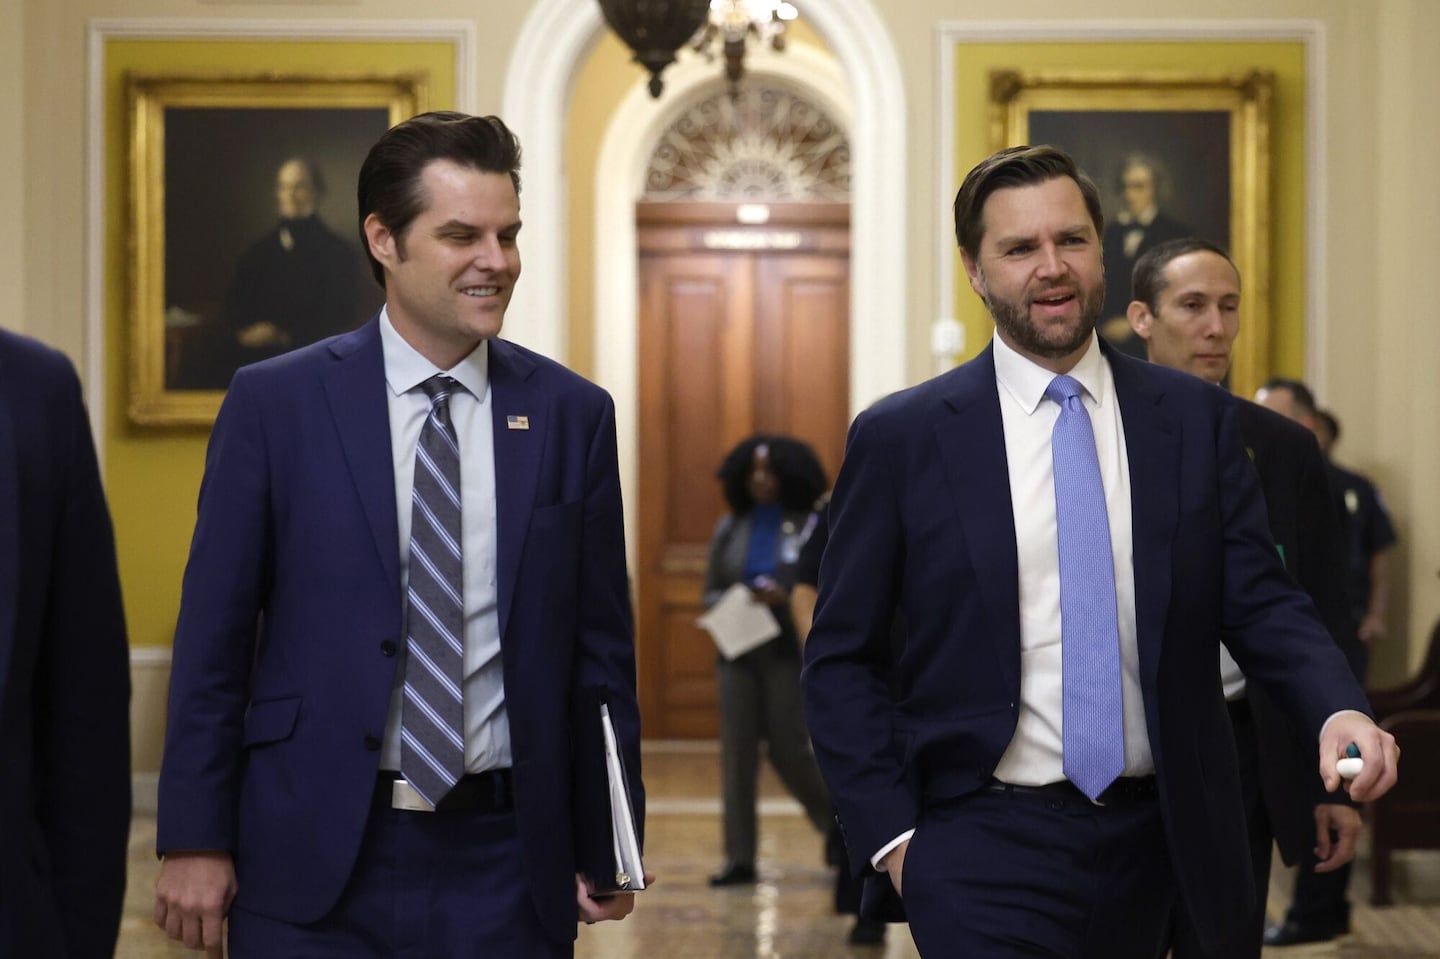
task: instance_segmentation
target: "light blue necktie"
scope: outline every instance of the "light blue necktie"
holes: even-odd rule
[[[463,665],[463,629],[460,466],[457,438],[449,416],[448,399],[458,385],[451,378],[438,374],[421,384],[433,404],[420,434],[415,457],[407,605],[407,654],[401,727],[401,773],[433,806],[446,794],[464,772],[462,669]]]
[[[1094,800],[1123,772],[1125,761],[1119,639],[1113,557],[1105,497],[1091,422],[1081,397],[1080,383],[1062,374],[1053,379],[1045,393],[1062,408],[1052,435],[1061,597],[1063,700],[1063,766],[1066,777]]]

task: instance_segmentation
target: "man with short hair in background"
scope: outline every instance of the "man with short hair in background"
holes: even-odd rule
[[[1308,867],[1325,874],[1351,861],[1362,820],[1342,793],[1327,793],[1314,767],[1313,747],[1295,734],[1290,724],[1261,689],[1250,687],[1234,659],[1222,649],[1220,665],[1223,688],[1236,738],[1257,896],[1243,928],[1218,948],[1203,948],[1184,910],[1175,910],[1171,939],[1175,959],[1257,959],[1261,954],[1273,838],[1289,865],[1311,857]],[[1314,602],[1328,631],[1342,651],[1355,643],[1353,622],[1343,596],[1344,531],[1330,496],[1326,468],[1313,436],[1301,425],[1249,401],[1239,400],[1236,411],[1240,436],[1261,480],[1270,531],[1287,570]],[[1206,240],[1185,238],[1165,242],[1142,254],[1133,271],[1133,299],[1127,311],[1131,327],[1145,343],[1150,361],[1223,386],[1240,329],[1241,277],[1227,252]]]

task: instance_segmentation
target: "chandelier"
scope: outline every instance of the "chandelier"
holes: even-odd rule
[[[748,41],[753,37],[779,51],[784,49],[786,27],[798,14],[796,6],[784,0],[710,0],[707,22],[696,33],[691,41],[692,48],[712,59],[716,56],[711,48],[718,41],[725,60],[725,73],[733,93],[743,74],[743,59]]]
[[[725,61],[725,72],[733,91],[743,73],[743,58],[748,41],[753,37],[777,50],[783,50],[786,24],[797,16],[796,7],[784,0],[597,0],[611,29],[634,53],[634,59],[650,72],[649,91],[657,99],[664,88],[660,74],[674,59],[679,48],[686,44],[713,59],[716,54],[712,48],[718,44]]]

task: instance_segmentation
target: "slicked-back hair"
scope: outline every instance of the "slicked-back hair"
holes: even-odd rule
[[[1186,237],[1163,242],[1143,253],[1136,262],[1132,274],[1132,299],[1144,302],[1152,313],[1158,313],[1159,298],[1169,284],[1164,272],[1171,261],[1194,252],[1210,252],[1222,257],[1239,274],[1232,258],[1223,248],[1209,241],[1195,237]]]
[[[420,182],[423,170],[433,161],[444,160],[482,172],[508,174],[519,196],[521,148],[518,139],[500,118],[493,116],[477,117],[453,111],[434,111],[415,116],[391,128],[371,148],[361,168],[357,188],[357,203],[361,241],[377,283],[384,287],[383,267],[370,252],[364,224],[372,212],[399,241],[429,201]]]
[[[755,451],[760,446],[768,447],[769,466],[780,486],[780,503],[785,509],[798,511],[810,509],[829,486],[824,469],[812,448],[803,441],[784,435],[756,434],[742,441],[726,455],[715,475],[722,483],[723,495],[733,514],[742,515],[751,511],[755,504],[748,487],[748,480],[752,469]]]
[[[990,195],[1000,189],[1041,184],[1053,179],[1068,177],[1079,187],[1098,239],[1103,233],[1104,220],[1098,188],[1067,153],[1051,145],[1011,147],[993,154],[971,170],[960,187],[954,202],[955,231],[959,246],[972,260],[977,257],[984,231],[983,210]]]

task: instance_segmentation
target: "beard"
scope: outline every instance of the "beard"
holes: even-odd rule
[[[983,300],[997,326],[1022,352],[1038,358],[1055,359],[1066,357],[1082,347],[1090,339],[1103,308],[1105,289],[1103,279],[1093,287],[1076,291],[1080,308],[1077,322],[1072,326],[1043,329],[1031,321],[1028,302],[1018,302],[1002,299],[986,294]]]

